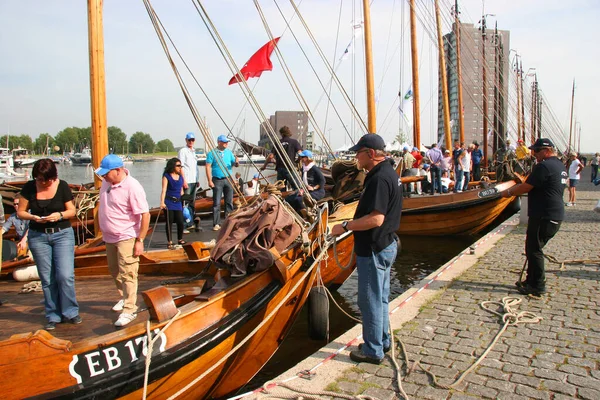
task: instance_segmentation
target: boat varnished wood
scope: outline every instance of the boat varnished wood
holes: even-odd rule
[[[180,398],[193,399],[224,396],[245,384],[268,360],[279,345],[305,301],[315,280],[318,269],[306,270],[312,259],[306,256],[299,245],[284,252],[279,260],[285,266],[284,274],[276,267],[241,278],[230,278],[227,271],[221,270],[215,274],[222,289],[207,289],[198,297],[188,296],[187,303],[179,301],[181,315],[158,341],[153,353],[147,397],[165,399],[202,374],[207,374]],[[95,296],[89,297],[83,292],[80,302],[84,321],[81,325],[59,324],[55,336],[42,330],[24,329],[8,338],[13,331],[8,323],[3,324],[0,346],[0,378],[7,383],[4,388],[5,398],[21,398],[34,396],[72,398],[88,396],[99,398],[141,398],[143,382],[144,358],[141,354],[145,332],[144,320],[148,314],[144,311],[131,326],[115,331],[111,324],[110,306],[116,299],[105,299],[117,294],[108,275],[91,277],[78,277],[78,298],[81,291],[93,288]],[[0,309],[0,319],[22,318],[24,327],[40,326],[42,306],[38,302],[39,296],[20,296],[14,297]],[[328,219],[326,211],[321,217],[320,224],[315,224],[310,233],[311,241],[323,233]],[[155,287],[160,277],[140,273],[140,287]],[[232,351],[245,338],[274,310],[273,318],[260,327],[240,349]],[[205,260],[199,260],[194,272],[217,269]],[[103,309],[102,326],[93,317],[96,308]],[[162,328],[167,322],[151,322],[151,330]],[[197,293],[198,285],[192,284],[183,289]],[[225,360],[211,372],[206,372],[224,356]],[[17,304],[25,299],[30,303],[26,306]],[[320,266],[325,269],[327,262],[323,259]],[[132,354],[140,357],[131,363]],[[98,373],[95,377],[89,377],[90,371]],[[19,285],[2,281],[1,285]],[[326,249],[318,248],[315,256]],[[36,380],[36,376],[44,376],[44,380]],[[168,267],[157,263],[168,272]],[[81,375],[79,384],[76,375]]]

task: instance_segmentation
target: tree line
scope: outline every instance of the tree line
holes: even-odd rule
[[[67,127],[53,136],[48,133],[41,133],[38,138],[32,140],[31,136],[26,134],[16,135],[6,135],[0,136],[0,147],[6,146],[10,149],[20,148],[24,148],[36,154],[61,154],[64,152],[80,152],[86,148],[91,148],[91,127],[84,128],[74,127]],[[161,152],[171,152],[176,151],[170,139],[164,139],[155,143],[150,134],[139,131],[134,133],[127,141],[127,135],[118,127],[110,126],[108,129],[108,142],[109,152],[120,154],[139,154]]]

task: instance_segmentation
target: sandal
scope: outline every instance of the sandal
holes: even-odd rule
[[[168,251],[169,250],[171,250],[175,249],[175,247],[170,241],[167,246]]]
[[[183,240],[179,240],[178,243],[179,245],[183,245],[186,244],[186,241],[182,239]]]

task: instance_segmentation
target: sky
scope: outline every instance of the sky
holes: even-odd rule
[[[29,134],[35,139],[41,132],[53,135],[68,126],[91,126],[87,18],[86,1],[2,0],[0,6],[0,134]],[[581,152],[600,152],[600,145],[595,130],[600,124],[596,98],[600,85],[595,73],[600,61],[598,47],[600,2],[595,0],[486,0],[485,7],[489,27],[497,22],[499,29],[510,30],[510,45],[521,57],[525,72],[534,67],[540,87],[560,126],[568,138],[572,82],[576,82],[574,114],[581,129]],[[129,137],[137,131],[149,133],[155,141],[168,138],[177,146],[183,145],[186,132],[200,133],[154,31],[142,0],[104,0],[104,41],[108,124],[120,127]],[[232,74],[190,0],[153,0],[152,5],[209,100],[204,95],[180,61],[176,60],[201,118],[205,121],[214,137],[231,129],[234,134],[254,142],[258,141],[260,119],[247,103],[239,85],[227,85]],[[273,36],[282,36],[278,48],[305,100],[314,114],[317,126],[309,129],[321,132],[333,148],[350,143],[363,133],[360,122],[352,116],[338,89],[332,89],[330,106],[321,86],[329,87],[330,76],[298,17],[292,18],[289,30],[277,8],[289,19],[293,13],[289,1],[263,1],[258,1]],[[371,6],[378,131],[389,142],[405,124],[398,112],[398,93],[405,93],[411,84],[406,3],[399,0],[373,0]],[[362,119],[366,119],[362,35],[353,26],[361,23],[360,1],[296,0],[301,14],[328,61],[336,60],[336,71],[345,90],[353,101]],[[220,0],[201,3],[240,68],[254,52],[269,40],[256,7],[250,0]],[[416,0],[419,13],[419,29],[422,136],[424,143],[432,143],[437,122],[437,52],[428,0]],[[273,70],[249,81],[263,113],[268,116],[278,110],[301,110],[301,104],[291,90],[280,61],[273,53]],[[484,6],[481,0],[459,0],[462,22],[478,23]],[[449,0],[441,0],[444,34],[450,30]],[[341,55],[352,41],[357,45],[341,60]]]

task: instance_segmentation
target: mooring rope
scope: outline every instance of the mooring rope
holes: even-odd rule
[[[177,312],[161,330],[156,334],[154,338],[151,338],[150,323],[149,318],[146,322],[146,328],[148,340],[147,350],[147,354],[145,362],[145,369],[144,380],[143,395],[142,399],[145,400],[147,396],[147,390],[149,373],[150,367],[153,348],[154,344],[159,337],[171,326],[173,322],[179,318],[181,314],[181,310],[178,308]]]

